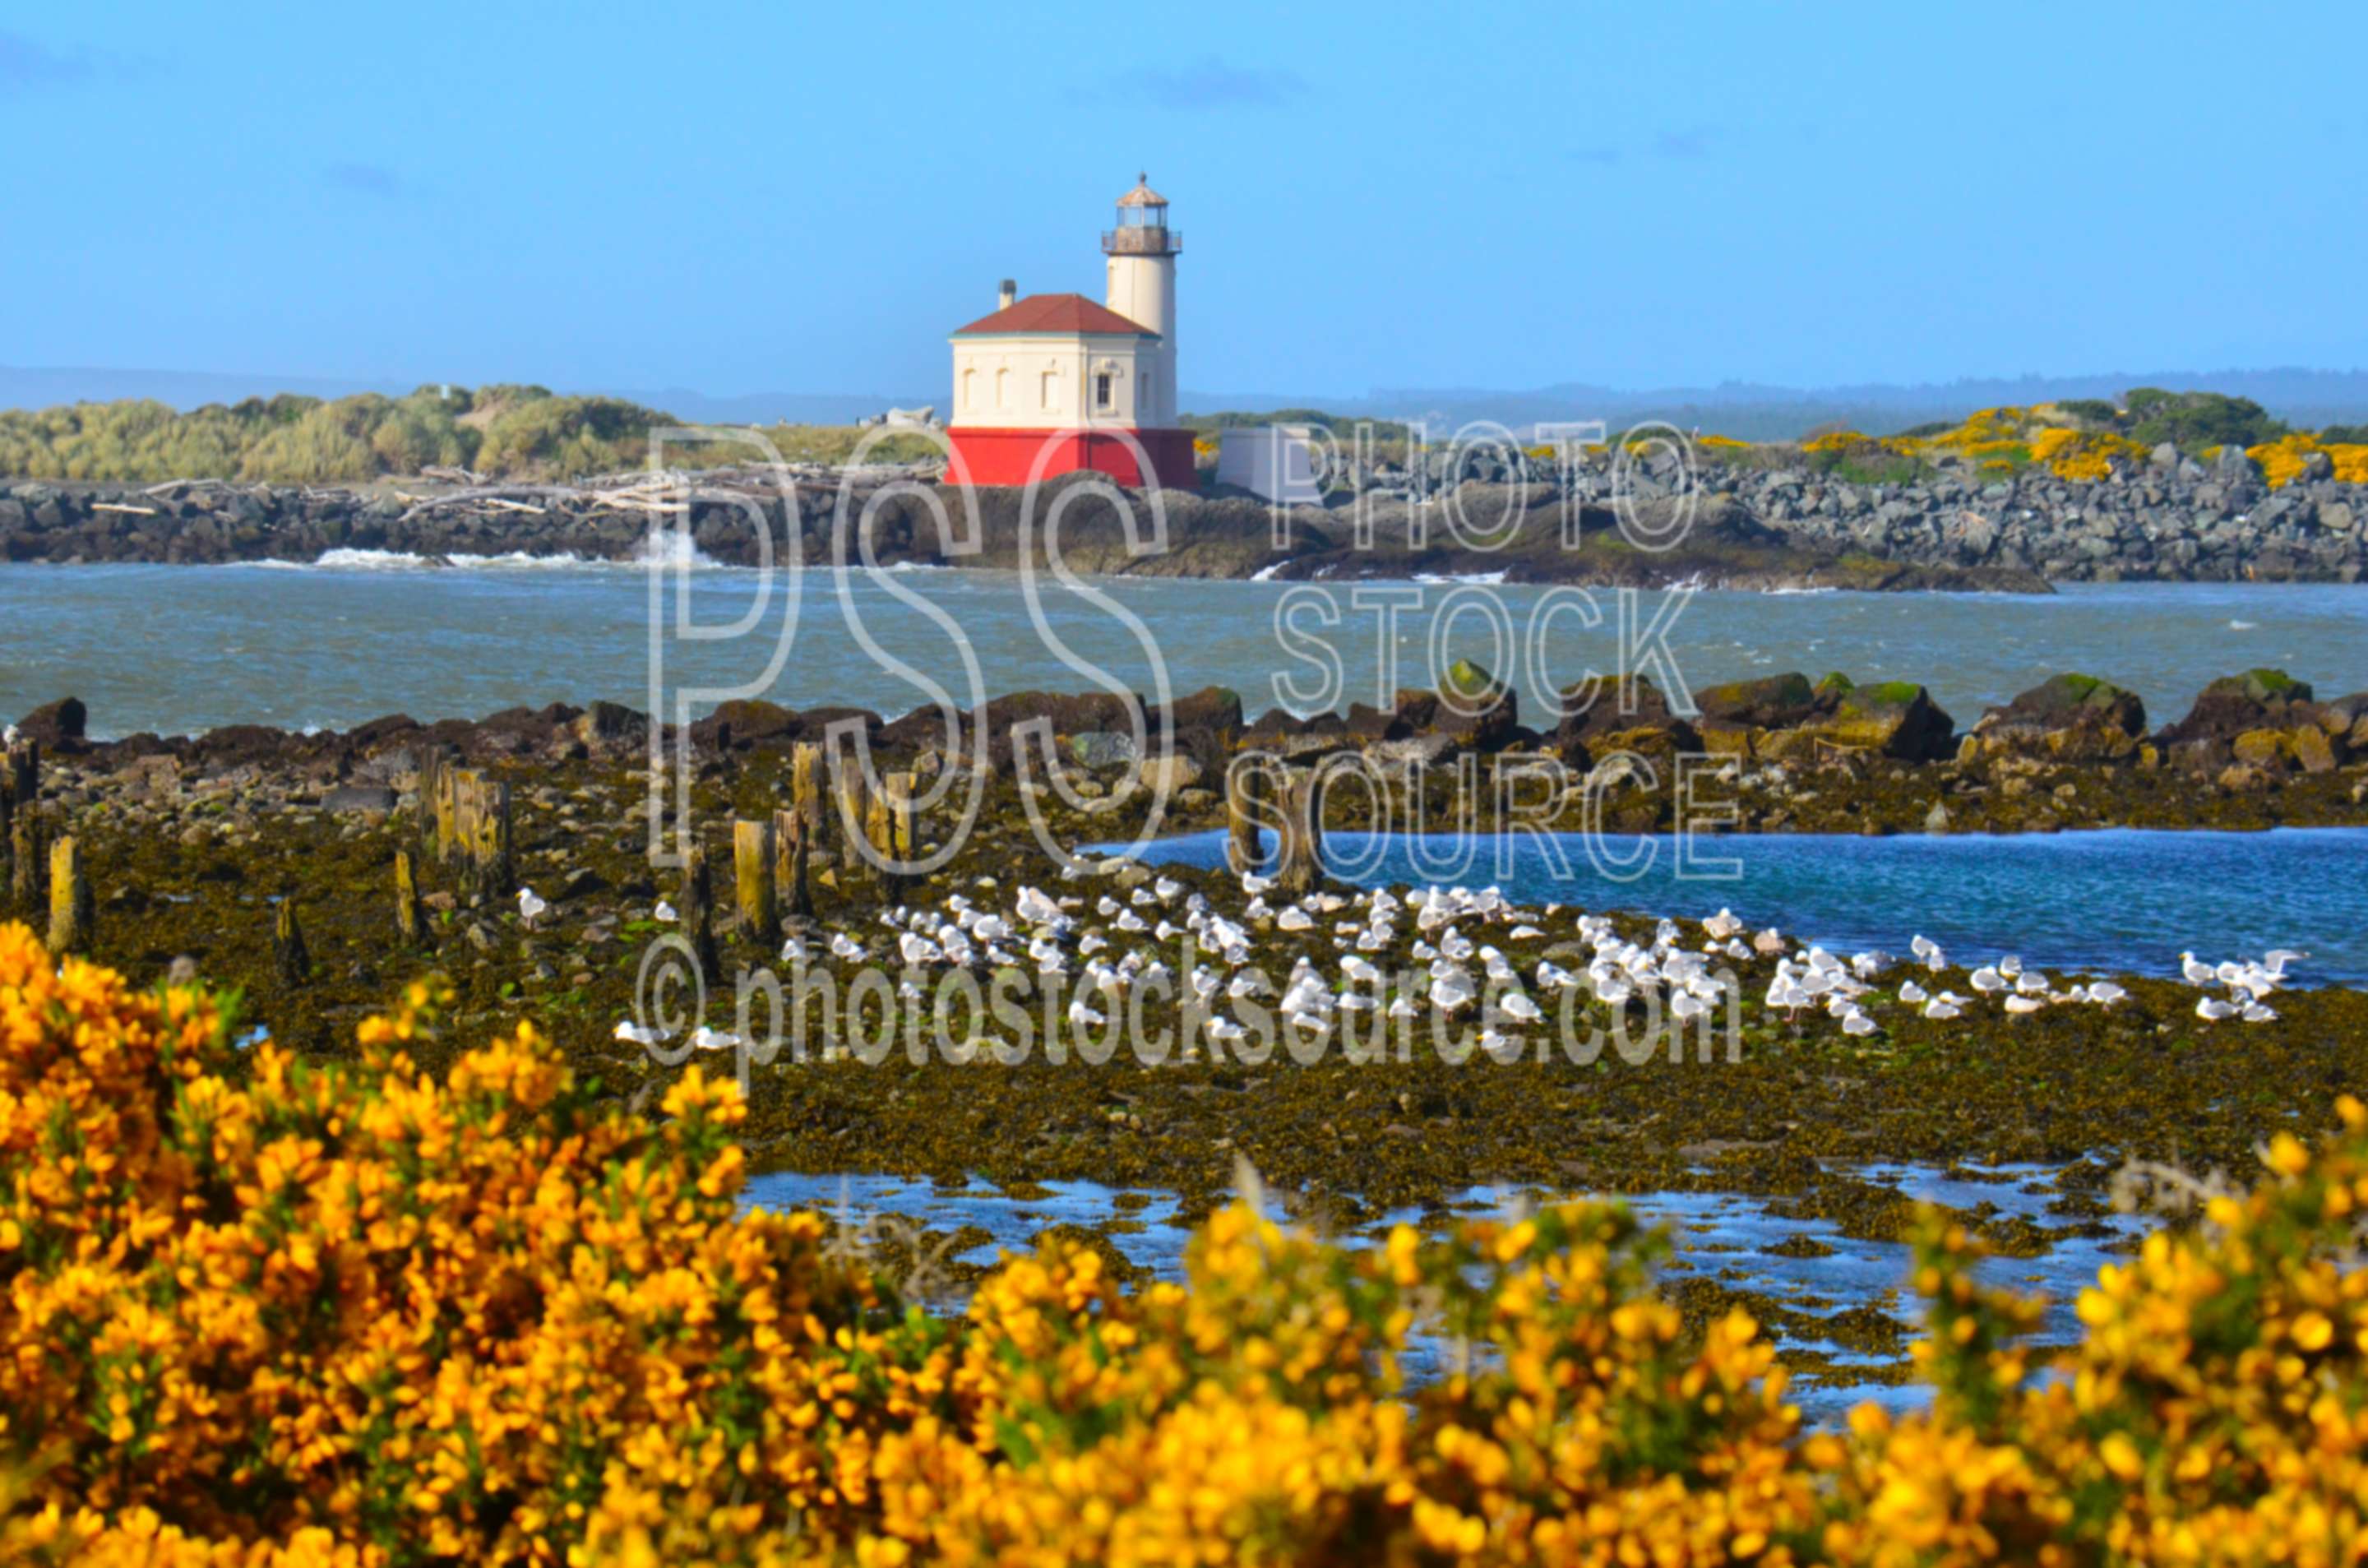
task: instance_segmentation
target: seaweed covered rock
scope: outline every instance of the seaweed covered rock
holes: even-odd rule
[[[2157,739],[2174,762],[2194,771],[2217,773],[2231,763],[2272,774],[2295,768],[2320,773],[2340,766],[2351,752],[2350,736],[2355,722],[2340,706],[2315,703],[2312,686],[2280,670],[2259,668],[2214,680],[2201,693],[2185,719],[2163,731]]]
[[[1818,695],[1804,674],[1792,673],[1725,683],[1699,689],[1693,696],[1701,716],[1694,724],[1703,749],[1713,755],[1748,758],[1764,750],[1764,732],[1793,728],[1818,714]]]
[[[2135,759],[2146,734],[2145,705],[2136,695],[2105,679],[2066,672],[2016,696],[2009,704],[1989,710],[1974,728],[1968,751],[1975,756],[1993,758],[2009,756],[2064,762],[2122,762]]]
[[[1458,659],[1443,672],[1435,690],[1400,689],[1395,704],[1395,716],[1414,733],[1437,733],[1477,749],[1496,749],[1512,739],[1519,723],[1517,696],[1510,686],[1471,660]]]
[[[1576,683],[1558,693],[1559,722],[1552,739],[1569,765],[1579,767],[1622,753],[1655,758],[1703,749],[1703,738],[1689,718],[1673,711],[1667,697],[1649,678],[1639,676],[1622,683],[1606,680]]]
[[[1935,760],[1951,755],[1954,748],[1954,722],[1919,683],[1896,681],[1861,686],[1836,673],[1827,676],[1816,688],[1818,712],[1801,725],[1769,735],[1765,748],[1771,756],[1812,761],[1829,760],[1838,755],[1853,754],[1915,762]]]

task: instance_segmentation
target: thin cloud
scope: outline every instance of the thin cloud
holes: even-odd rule
[[[402,181],[394,171],[381,165],[363,162],[337,162],[323,166],[322,176],[326,183],[338,188],[360,194],[389,199],[402,193]]]
[[[1227,108],[1277,106],[1303,96],[1308,90],[1305,80],[1290,70],[1235,65],[1211,56],[1206,56],[1178,70],[1156,70],[1146,73],[1143,80],[1151,101],[1161,108],[1178,110],[1199,110]]]
[[[0,94],[12,94],[74,83],[95,75],[98,63],[87,51],[59,51],[25,34],[0,29]]]
[[[1712,134],[1707,129],[1694,128],[1686,130],[1663,131],[1655,140],[1653,150],[1658,156],[1684,158],[1703,156],[1710,151]]]
[[[1620,149],[1614,146],[1591,146],[1575,149],[1571,154],[1575,161],[1585,164],[1608,165],[1618,163],[1622,155]]]

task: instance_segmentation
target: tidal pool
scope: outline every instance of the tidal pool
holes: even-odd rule
[[[1786,1199],[1721,1193],[1669,1192],[1622,1199],[1645,1222],[1667,1229],[1674,1250],[1660,1277],[1672,1290],[1699,1276],[1735,1290],[1763,1294],[1789,1309],[1786,1324],[1769,1325],[1781,1354],[1812,1355],[1823,1364],[1796,1379],[1790,1392],[1810,1421],[1831,1425],[1862,1400],[1905,1409],[1923,1403],[1929,1391],[1896,1381],[1897,1363],[1816,1333],[1815,1320],[1870,1305],[1913,1331],[1920,1323],[1921,1302],[1910,1292],[1911,1250],[1902,1243],[1851,1238],[1831,1221],[1788,1214]],[[1141,1207],[1121,1207],[1121,1190],[1085,1181],[1044,1182],[1038,1196],[1014,1197],[982,1182],[950,1189],[920,1177],[775,1173],[751,1177],[743,1200],[751,1208],[816,1210],[857,1230],[887,1216],[942,1237],[973,1226],[992,1238],[934,1261],[991,1267],[1002,1252],[1033,1252],[1039,1234],[1059,1224],[1100,1232],[1129,1262],[1157,1278],[1180,1281],[1190,1230],[1173,1193],[1133,1194]],[[1985,1218],[2027,1220],[2055,1231],[2052,1245],[2036,1257],[1991,1257],[1978,1270],[1988,1283],[2048,1299],[2041,1343],[2066,1343],[2078,1332],[2073,1304],[2103,1266],[2146,1231],[2146,1220],[2118,1214],[2072,1229],[2046,1210],[2063,1193],[2059,1170],[2039,1165],[1949,1168],[1881,1162],[1837,1168],[1837,1173]],[[1477,1186],[1455,1196],[1448,1208],[1474,1214],[1581,1195]],[[1351,1247],[1375,1244],[1398,1222],[1430,1229],[1440,1213],[1406,1209],[1338,1238]],[[1418,1380],[1434,1374],[1446,1346],[1428,1337],[1410,1346],[1409,1372]],[[961,1289],[945,1283],[925,1292],[940,1309],[960,1304]],[[1102,1228],[1120,1219],[1138,1225],[1111,1233]]]

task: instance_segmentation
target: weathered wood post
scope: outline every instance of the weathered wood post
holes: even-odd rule
[[[818,743],[798,742],[792,745],[790,773],[791,812],[803,826],[802,837],[810,854],[827,850],[830,844],[831,787],[825,746]]]
[[[405,849],[397,849],[394,861],[395,916],[398,937],[405,946],[424,949],[429,945],[426,920],[417,887],[416,869],[412,853]]]
[[[1227,859],[1231,869],[1238,876],[1256,872],[1261,862],[1259,830],[1251,808],[1249,779],[1263,769],[1258,765],[1230,767],[1225,775],[1225,805],[1228,837]]]
[[[754,819],[735,819],[734,825],[734,856],[735,906],[741,937],[769,949],[780,943],[780,934],[775,882],[775,825],[771,817]]]
[[[1275,874],[1279,891],[1295,899],[1313,891],[1322,880],[1323,813],[1326,775],[1319,766],[1291,776],[1284,787],[1279,851]]]
[[[303,983],[310,977],[312,963],[292,896],[280,899],[276,914],[273,943],[275,966],[281,983],[292,986]]]
[[[914,818],[915,776],[908,771],[883,775],[880,793],[870,801],[866,837],[875,855],[876,885],[883,902],[899,902],[903,896],[909,877],[896,869],[896,863],[912,859],[914,852]]]
[[[18,807],[30,809],[39,798],[40,744],[37,740],[28,737],[12,742],[7,747],[6,790],[12,801]]]
[[[68,834],[58,838],[50,851],[50,903],[49,949],[53,956],[86,950],[91,939],[95,910],[93,893],[83,869],[76,837]]]
[[[470,892],[488,900],[507,896],[514,882],[511,855],[511,790],[506,781],[488,779],[478,770],[455,770],[450,774],[453,795],[453,831],[464,883]]]
[[[41,852],[41,832],[38,813],[29,808],[17,812],[11,835],[12,858],[10,889],[12,904],[28,918],[41,906],[44,882]]]
[[[773,820],[774,854],[773,879],[777,909],[781,915],[803,918],[814,915],[809,878],[810,869],[809,825],[795,808],[776,811]]]
[[[867,841],[871,812],[870,790],[861,759],[849,754],[834,757],[830,786],[837,820],[828,828],[830,843],[840,849],[837,858],[843,870],[860,871],[864,862],[860,846]]]
[[[431,748],[423,753],[419,769],[420,846],[438,864],[448,865],[458,858],[460,835],[453,769],[440,750]]]
[[[722,972],[713,931],[712,896],[707,851],[703,846],[694,843],[689,849],[679,892],[677,915],[703,979],[718,979]]]

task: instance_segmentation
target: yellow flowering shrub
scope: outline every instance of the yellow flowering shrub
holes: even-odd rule
[[[435,1026],[428,989],[363,1028],[360,1059],[334,1064],[232,1048],[217,1002],[196,991],[147,992],[0,926],[0,1562],[263,1565],[522,1562],[576,1564],[1537,1563],[2328,1562],[2359,1559],[2368,1484],[2368,1281],[2349,1251],[2368,1192],[2368,1111],[2346,1100],[2343,1128],[2318,1151],[2280,1136],[2259,1187],[2214,1197],[2201,1226],[2158,1233],[2082,1296],[2078,1346],[2030,1349],[2035,1307],[1979,1286],[1967,1237],[1934,1222],[1918,1242],[1916,1287],[1930,1302],[1927,1413],[1858,1412],[1847,1431],[1804,1434],[1766,1338],[1745,1314],[1690,1328],[1651,1286],[1663,1244],[1618,1207],[1577,1206],[1344,1249],[1233,1206],[1196,1234],[1184,1282],[1121,1290],[1089,1249],[1052,1244],[990,1274],[958,1320],[901,1304],[809,1216],[740,1212],[737,1090],[686,1072],[653,1123],[577,1080],[529,1027],[461,1056],[438,1083],[405,1053]],[[1417,1343],[1439,1363],[1418,1380],[1406,1367]]]
[[[2348,483],[2368,483],[2368,444],[2324,443],[2309,433],[2294,432],[2271,442],[2248,448],[2248,454],[2261,469],[2267,484],[2278,489],[2301,475],[2305,460],[2313,454],[2325,453],[2333,464],[2333,478]]]

